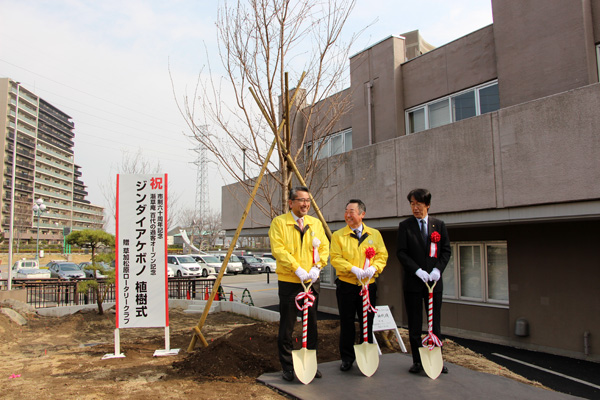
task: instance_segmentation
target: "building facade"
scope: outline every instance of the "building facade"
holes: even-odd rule
[[[103,228],[103,208],[91,204],[86,198],[87,194],[80,167],[74,163],[74,123],[68,115],[16,82],[8,78],[0,78],[0,126],[4,127],[4,133],[0,142],[0,147],[4,149],[0,154],[0,164],[2,168],[2,192],[0,212],[0,219],[5,240],[8,240],[10,219],[13,178],[13,165],[17,164],[14,173],[14,209],[13,238],[21,244],[34,243],[37,239],[39,223],[39,239],[48,243],[63,243],[63,236],[73,230]],[[46,209],[37,217],[33,210],[33,206],[38,199],[42,199]],[[13,163],[13,153],[16,153],[16,163]]]
[[[412,214],[406,196],[411,189],[425,186],[433,195],[430,213],[446,222],[452,244],[452,259],[443,275],[445,292],[442,310],[442,332],[595,361],[600,360],[600,294],[596,276],[600,265],[595,255],[600,236],[597,226],[600,221],[600,85],[598,81],[600,60],[600,1],[519,0],[492,0],[493,24],[433,50],[421,45],[420,35],[391,36],[350,58],[352,109],[324,139],[331,141],[320,154],[306,153],[327,163],[322,175],[326,188],[317,200],[332,231],[344,227],[344,208],[348,199],[360,198],[367,204],[366,224],[380,229],[390,254],[387,267],[379,279],[378,304],[389,304],[398,325],[407,325],[402,290],[402,268],[395,256],[397,224]],[[334,270],[329,267],[322,274],[321,310],[336,312]],[[229,231],[234,230],[243,213],[237,200],[223,195],[223,227]],[[245,228],[248,234],[266,234],[270,221],[254,211]],[[336,135],[351,147],[335,145]],[[240,193],[233,184],[223,192]]]

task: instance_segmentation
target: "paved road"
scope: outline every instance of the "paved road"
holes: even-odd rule
[[[277,286],[277,277],[275,273],[268,274],[254,274],[246,275],[242,274],[234,275],[225,275],[221,283],[228,299],[233,291],[234,300],[241,301],[245,288],[249,291],[254,305],[258,307],[265,307],[278,304]]]

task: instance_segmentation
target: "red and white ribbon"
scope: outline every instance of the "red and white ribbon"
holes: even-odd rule
[[[314,237],[312,241],[313,251],[313,265],[315,265],[320,261],[320,257],[319,252],[318,250],[321,243],[321,242],[318,238]]]
[[[365,284],[362,288],[359,294],[363,297],[363,308],[364,310],[366,306],[366,310],[373,313],[377,313],[377,308],[373,307],[371,302],[370,301],[370,296],[368,288],[369,284]]]
[[[431,351],[436,347],[442,347],[442,343],[438,337],[433,333],[433,293],[431,292],[429,293],[428,316],[428,333],[422,341],[422,347],[428,347]]]
[[[305,348],[307,347],[307,335],[308,313],[308,308],[314,304],[315,297],[310,290],[307,292],[300,292],[295,298],[296,306],[298,310],[303,310],[302,329],[302,347]],[[301,307],[298,301],[304,300],[303,304]]]
[[[430,257],[438,258],[437,257],[437,243],[433,243],[432,241],[430,248],[429,258]]]

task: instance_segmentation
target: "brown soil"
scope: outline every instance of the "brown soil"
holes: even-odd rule
[[[2,398],[19,400],[32,398],[59,399],[67,398],[94,399],[121,397],[132,399],[167,397],[173,399],[201,398],[238,399],[242,397],[260,399],[284,399],[281,395],[256,382],[255,378],[264,373],[280,370],[276,349],[277,323],[260,322],[236,314],[222,313],[209,315],[202,331],[210,346],[204,349],[199,342],[194,353],[185,352],[192,337],[192,329],[200,319],[200,314],[188,314],[174,308],[170,312],[170,332],[171,348],[181,348],[177,356],[153,357],[154,350],[165,348],[163,328],[121,330],[121,351],[126,358],[101,360],[103,355],[114,352],[114,312],[101,316],[94,311],[82,312],[63,317],[43,317],[33,314],[25,315],[29,322],[23,326],[17,325],[4,314],[0,314],[0,374]],[[526,383],[539,385],[523,378],[450,341],[446,341],[444,348],[444,360],[479,371],[505,376]],[[319,321],[319,340],[318,363],[338,360],[338,321]],[[386,339],[377,332],[383,353],[398,351],[399,347],[393,335],[389,348],[383,345]],[[300,348],[300,331],[294,333]]]

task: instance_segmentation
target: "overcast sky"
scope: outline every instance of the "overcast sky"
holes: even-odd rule
[[[0,0],[0,76],[13,79],[71,116],[75,124],[75,162],[82,167],[83,179],[88,188],[88,199],[94,204],[106,206],[101,187],[107,185],[124,152],[135,153],[141,148],[146,159],[158,160],[169,177],[170,186],[180,195],[179,207],[193,208],[196,177],[194,145],[186,136],[188,132],[175,104],[175,97],[181,99],[186,89],[194,86],[198,74],[206,63],[205,47],[214,65],[217,59],[215,20],[219,0],[104,0],[100,1],[54,0]],[[418,29],[425,40],[435,46],[440,46],[492,23],[491,0],[428,0],[358,0],[346,30],[350,34],[373,22],[356,43],[351,54],[390,36]],[[210,182],[209,195],[211,208],[220,210],[222,180],[216,165],[209,167]],[[175,84],[174,95],[169,75],[169,67]]]

